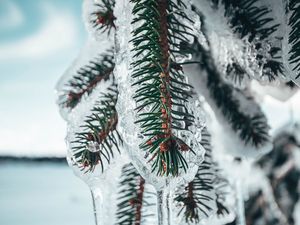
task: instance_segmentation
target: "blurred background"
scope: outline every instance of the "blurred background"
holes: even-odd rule
[[[93,224],[92,207],[87,186],[74,176],[64,160],[66,147],[64,141],[66,129],[65,123],[60,117],[55,102],[54,87],[59,78],[77,56],[85,42],[87,35],[82,21],[81,12],[82,0],[0,0],[0,225],[62,225]],[[300,93],[293,95],[287,93],[288,98],[283,100],[275,97],[279,93],[272,94],[264,98],[263,107],[270,121],[273,133],[280,131],[289,124],[299,121],[300,111]]]
[[[86,39],[86,34],[81,17],[81,10],[82,0],[0,0],[0,225],[60,225],[93,224],[92,204],[87,186],[74,176],[63,159],[65,155],[65,123],[60,117],[56,106],[54,88],[57,81],[78,54]]]

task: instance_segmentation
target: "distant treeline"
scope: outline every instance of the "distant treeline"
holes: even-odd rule
[[[24,162],[29,163],[54,163],[67,164],[66,159],[65,157],[26,157],[8,156],[0,156],[0,164],[5,163],[19,162],[22,163]]]

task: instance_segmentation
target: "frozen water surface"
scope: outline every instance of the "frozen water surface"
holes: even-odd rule
[[[66,165],[51,163],[40,164],[30,163],[1,163],[0,168],[0,225],[78,225],[82,224],[89,225],[94,225],[92,210],[92,204],[88,187],[81,181],[73,175],[72,170]]]

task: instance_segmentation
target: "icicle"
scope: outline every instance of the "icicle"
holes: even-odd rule
[[[112,76],[110,79],[97,85],[89,96],[79,103],[69,116],[68,133],[66,139],[68,147],[68,160],[69,166],[73,169],[74,173],[88,185],[91,190],[94,206],[96,224],[100,225],[103,224],[107,225],[112,223],[107,221],[113,221],[115,210],[115,194],[118,183],[118,177],[120,176],[122,165],[129,162],[125,152],[119,153],[117,147],[108,140],[106,143],[111,145],[110,153],[106,147],[94,140],[102,137],[95,137],[91,134],[81,140],[77,138],[89,131],[85,125],[86,121],[95,111],[95,107],[103,97],[101,93],[109,93],[109,89],[111,92],[114,84]],[[86,149],[82,149],[82,140],[86,140],[87,144]],[[97,126],[96,121],[92,121],[93,125]],[[120,139],[118,143],[120,149],[121,147]],[[97,107],[104,107],[102,104]],[[91,141],[87,141],[89,137]],[[104,116],[99,114],[99,117]]]
[[[236,183],[237,202],[237,225],[246,225],[245,214],[244,200],[243,193],[243,187],[240,180],[237,180]]]
[[[95,222],[96,225],[101,225],[103,220],[103,200],[102,196],[101,191],[100,189],[96,187],[92,187],[91,190],[92,199],[93,203],[94,214]]]
[[[95,219],[95,225],[114,225],[116,220],[115,215],[116,211],[117,197],[117,188],[119,185],[119,178],[121,175],[121,170],[123,165],[129,162],[129,161],[126,155],[120,156],[115,156],[114,162],[111,163],[109,168],[103,173],[99,171],[99,168],[97,168],[92,172],[84,172],[79,168],[74,160],[70,154],[67,158],[69,166],[71,167],[75,175],[87,184],[90,189],[92,197],[93,203],[93,212]]]

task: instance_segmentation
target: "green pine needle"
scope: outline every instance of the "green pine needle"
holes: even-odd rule
[[[200,143],[206,149],[205,155],[204,162],[199,166],[198,171],[193,181],[188,184],[183,191],[176,194],[175,201],[182,203],[182,207],[178,214],[184,213],[184,216],[187,223],[197,223],[201,220],[200,215],[202,214],[208,217],[208,213],[213,209],[207,204],[215,199],[210,195],[215,193],[214,192],[213,182],[215,178],[214,169],[214,165],[212,162],[212,151],[210,141],[211,137],[206,128],[202,132],[202,138]]]
[[[90,22],[95,29],[103,33],[107,32],[109,36],[111,30],[116,28],[114,22],[116,18],[113,13],[115,2],[114,0],[101,0],[101,3],[96,3],[95,6],[97,9],[96,11],[92,12],[90,18]]]
[[[181,49],[181,45],[188,42],[188,36],[192,37],[191,28],[185,25],[184,21],[189,21],[189,19],[183,10],[185,6],[181,0],[158,0],[154,1],[144,0],[130,0],[135,4],[132,12],[134,16],[133,25],[137,26],[133,33],[133,37],[131,41],[134,47],[133,52],[135,53],[132,65],[134,69],[132,76],[135,80],[134,84],[137,88],[134,98],[138,105],[136,109],[140,118],[136,121],[143,130],[142,134],[148,139],[139,147],[146,152],[146,156],[152,164],[152,171],[162,176],[177,176],[180,170],[187,171],[188,165],[181,152],[190,150],[190,148],[180,139],[174,135],[174,131],[184,130],[185,128],[181,126],[179,122],[182,117],[181,113],[184,105],[190,97],[189,92],[190,87],[185,81],[185,77],[182,70],[182,63],[178,63],[176,57],[188,57],[190,53],[185,49]],[[186,119],[193,122],[193,116],[186,112]]]
[[[271,16],[271,10],[266,6],[262,5],[260,0],[211,0],[217,10],[221,3],[225,9],[224,17],[228,18],[228,22],[234,32],[241,38],[246,38],[249,42],[254,44],[257,53],[256,58],[258,62],[265,61],[265,62],[262,66],[263,72],[262,76],[267,77],[271,81],[275,80],[280,74],[283,74],[283,66],[280,57],[281,48],[272,45],[266,53],[263,49],[265,45],[269,43],[269,38],[277,29],[280,25],[274,23],[274,20]],[[236,81],[241,82],[242,79],[249,76],[242,66],[241,66],[236,63],[228,66],[227,71],[233,78]],[[266,55],[270,55],[270,57],[266,57]]]
[[[76,75],[69,80],[65,86],[61,96],[60,97],[59,103],[62,107],[73,108],[80,102],[81,98],[85,95],[89,95],[97,85],[99,82],[104,81],[109,79],[112,74],[114,68],[113,49],[108,51],[92,61],[90,61],[88,65],[86,65],[78,70]]]
[[[295,79],[299,79],[300,77],[300,1],[298,0],[290,0],[289,5],[289,10],[291,13],[291,15],[289,19],[289,26],[291,26],[291,31],[289,35],[289,43],[291,47],[289,54],[290,54],[289,60],[292,65],[294,65],[293,69],[297,74],[295,78]]]
[[[107,93],[102,93],[92,110],[91,116],[88,116],[84,123],[82,127],[83,131],[76,133],[75,138],[72,142],[72,150],[74,153],[74,158],[80,167],[87,172],[92,172],[98,164],[101,166],[102,172],[104,169],[104,160],[109,164],[115,153],[114,147],[119,153],[120,151],[119,146],[122,145],[122,140],[116,128],[118,121],[118,117],[115,106],[117,101],[118,94],[116,85],[114,85],[108,89]],[[90,150],[92,147],[93,151]]]
[[[240,138],[246,145],[249,144],[255,147],[260,147],[267,143],[270,138],[268,133],[270,128],[267,123],[267,119],[259,107],[256,114],[252,115],[248,115],[247,112],[242,111],[240,105],[239,99],[235,95],[239,95],[243,98],[254,102],[251,103],[258,107],[254,101],[245,96],[245,94],[240,90],[235,88],[231,85],[223,80],[222,76],[218,71],[209,51],[208,53],[203,47],[198,44],[198,52],[201,56],[202,63],[201,64],[202,69],[207,70],[207,87],[213,100],[223,115],[228,121],[234,131],[238,134]]]
[[[151,196],[156,195],[145,190],[145,181],[139,174],[132,164],[128,164],[123,167],[122,172],[118,195],[117,214],[116,212],[117,221],[116,225],[140,225],[145,218],[154,215],[142,209],[145,207],[155,205],[148,201]]]

